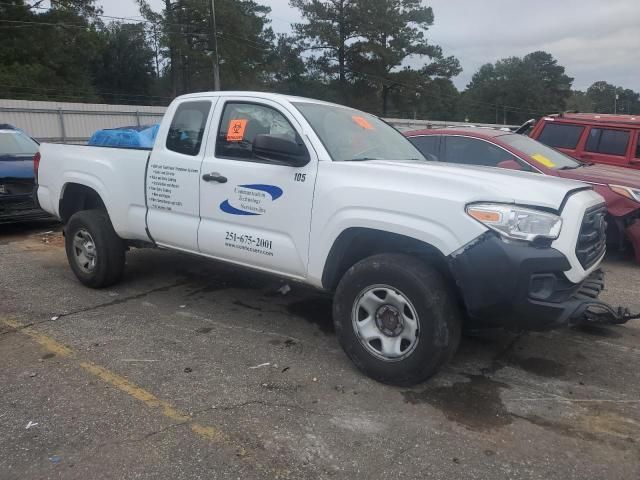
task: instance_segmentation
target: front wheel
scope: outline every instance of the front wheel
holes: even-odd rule
[[[75,213],[69,220],[65,228],[65,248],[69,264],[74,273],[81,283],[92,288],[100,288],[112,285],[119,280],[123,272],[125,261],[125,246],[114,230],[107,213],[101,210],[87,210]]]
[[[402,254],[380,254],[365,259],[352,266],[345,274],[338,285],[334,299],[334,323],[342,347],[357,367],[373,379],[387,384],[409,386],[425,380],[431,376],[453,355],[459,343],[461,326],[461,315],[456,303],[444,279],[436,269],[417,258]]]

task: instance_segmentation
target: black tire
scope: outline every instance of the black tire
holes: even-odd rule
[[[361,371],[370,377],[383,383],[400,386],[410,386],[423,381],[435,374],[442,365],[450,359],[458,348],[461,332],[461,313],[445,280],[435,268],[415,257],[402,254],[380,254],[362,260],[350,268],[339,282],[334,299],[333,310],[335,329],[340,342],[347,355]],[[378,358],[364,346],[352,322],[352,312],[361,293],[373,285],[386,285],[402,293],[411,303],[418,317],[419,331],[417,345],[405,357],[392,361]]]
[[[102,288],[112,285],[120,280],[124,269],[125,259],[125,246],[114,230],[107,213],[102,210],[86,210],[75,213],[69,220],[65,227],[65,247],[69,265],[80,282],[86,286],[93,288]],[[77,255],[74,240],[80,231],[88,232],[95,246],[95,265],[89,270],[83,267]]]

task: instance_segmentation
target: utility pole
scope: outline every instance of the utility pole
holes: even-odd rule
[[[173,30],[175,27],[173,23],[173,14],[171,0],[165,0],[166,17],[169,31],[170,32],[168,36],[169,44],[170,71],[171,79],[171,96],[174,97],[177,95],[178,87],[177,85],[178,65],[176,47],[176,38]]]
[[[614,114],[617,114],[617,103],[619,98],[619,94],[616,93],[615,95],[614,106]]]
[[[218,47],[217,40],[217,29],[215,11],[215,0],[211,0],[211,11],[212,33],[212,46],[214,53],[213,64],[214,86],[214,91],[219,91],[221,88],[220,82],[219,65]]]

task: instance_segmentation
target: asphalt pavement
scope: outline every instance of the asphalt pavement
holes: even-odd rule
[[[258,273],[177,253],[158,250],[129,251],[123,283],[104,290],[89,290],[78,283],[68,267],[59,226],[40,223],[0,228],[0,479],[319,479],[639,479],[640,471],[640,320],[621,326],[522,334],[493,331],[464,338],[459,352],[438,376],[414,388],[396,388],[378,384],[359,373],[341,351],[331,325],[331,298],[307,288]],[[613,303],[640,310],[640,267],[623,257],[606,259],[607,288],[603,298]]]

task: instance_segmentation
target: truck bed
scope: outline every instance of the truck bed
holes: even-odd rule
[[[64,190],[69,184],[80,183],[94,189],[100,196],[105,204],[115,230],[123,238],[144,240],[148,239],[145,229],[146,208],[145,203],[145,173],[150,152],[146,149],[120,148],[50,144],[45,143],[40,146],[41,161],[38,176],[38,200],[42,209],[59,216],[58,199],[63,197]]]

